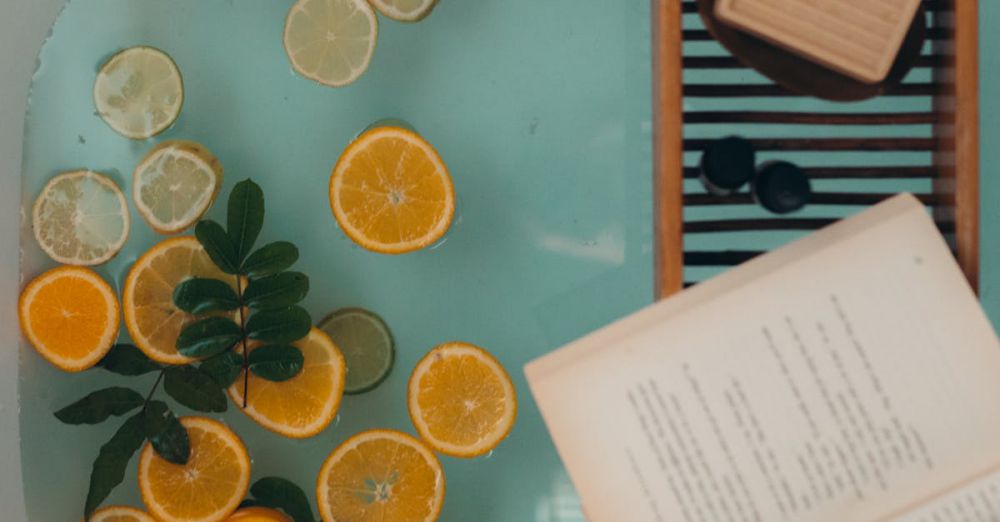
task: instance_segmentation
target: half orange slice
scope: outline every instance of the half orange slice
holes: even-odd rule
[[[410,416],[421,437],[436,450],[450,456],[469,458],[483,455],[494,449],[510,432],[516,419],[517,409],[516,393],[510,377],[497,359],[481,348],[470,344],[455,342],[439,346],[430,351],[416,366],[409,381],[408,398]]]
[[[155,519],[146,513],[136,508],[125,506],[108,506],[95,511],[90,517],[89,522],[156,522]]]
[[[246,383],[249,391],[246,408],[240,408],[244,413],[265,428],[290,438],[305,438],[313,436],[325,429],[336,416],[344,390],[346,364],[343,356],[328,335],[319,329],[313,328],[307,336],[292,344],[301,350],[304,360],[303,368],[297,375],[285,381],[277,382],[258,377],[251,372]],[[228,390],[233,401],[240,406],[243,402],[245,376],[242,372]]]
[[[176,346],[177,338],[184,327],[194,321],[195,317],[175,307],[173,301],[173,293],[176,286],[184,280],[194,277],[213,278],[231,282],[232,286],[236,286],[236,276],[227,275],[217,268],[196,238],[189,236],[181,236],[162,241],[139,258],[128,273],[122,294],[125,324],[134,343],[151,359],[166,364],[188,364],[194,360],[178,353]]]
[[[30,343],[41,356],[60,369],[72,372],[79,372],[91,367],[107,354],[118,336],[120,324],[120,308],[116,294],[112,287],[93,271],[84,267],[64,266],[44,273],[26,286],[19,299],[19,317],[21,329]]]
[[[190,457],[185,465],[174,464],[157,455],[151,444],[147,443],[141,453],[138,468],[138,482],[143,501],[150,513],[160,522],[220,522],[234,512],[247,493],[251,470],[250,458],[241,439],[220,421],[202,417],[181,417],[180,422],[187,431],[190,442]]]
[[[423,443],[404,433],[388,430],[370,430],[353,436],[332,452],[325,461],[318,476],[316,495],[320,514],[323,522],[379,522],[388,521],[431,522],[437,520],[443,505],[445,490],[444,472],[436,456]]]
[[[455,209],[455,198],[452,180],[440,155],[427,141],[412,131],[396,126],[374,127],[361,134],[343,153],[333,171],[330,182],[330,200],[334,216],[342,229],[354,242],[371,251],[387,254],[401,254],[430,246],[444,236],[451,224]]]

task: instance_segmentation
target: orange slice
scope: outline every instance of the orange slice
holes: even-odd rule
[[[307,336],[292,344],[301,350],[304,358],[303,368],[294,378],[280,382],[269,381],[250,373],[248,382],[249,394],[246,408],[240,408],[244,413],[266,429],[291,438],[306,438],[316,435],[326,428],[335,417],[343,394],[346,367],[344,357],[327,334],[314,327]],[[242,373],[228,390],[233,401],[242,406],[244,394],[244,376]]]
[[[142,511],[132,507],[124,506],[108,506],[95,511],[91,516],[88,522],[156,522],[154,518]]]
[[[333,213],[340,226],[353,241],[369,250],[386,254],[400,254],[427,247],[442,238],[451,225],[455,208],[455,200],[452,180],[442,159],[429,143],[412,131],[394,126],[374,127],[361,134],[344,152],[333,170],[330,182],[330,197]]]
[[[279,511],[268,508],[255,506],[241,509],[228,518],[226,522],[293,522],[292,518]]]
[[[323,522],[373,522],[392,521],[425,522],[438,520],[445,494],[445,479],[443,470],[436,456],[423,443],[404,433],[388,430],[370,430],[353,436],[333,451],[324,462],[317,479],[316,494],[320,514]]]
[[[203,417],[183,417],[179,420],[187,431],[191,450],[188,462],[184,465],[173,464],[160,457],[148,442],[141,452],[138,469],[138,484],[144,504],[153,516],[161,522],[217,522],[225,520],[238,506],[248,491],[251,468],[250,458],[241,439],[221,422]]]
[[[231,281],[235,289],[235,277],[224,273],[216,267],[197,240],[189,235],[163,240],[138,259],[129,272],[124,285],[122,299],[125,323],[133,342],[151,359],[166,364],[187,364],[194,360],[177,353],[176,340],[182,329],[188,324],[194,321],[194,317],[175,307],[173,303],[173,291],[178,284],[191,277],[204,277]]]
[[[446,455],[465,458],[480,456],[494,449],[510,432],[516,419],[517,409],[516,393],[511,379],[501,364],[488,352],[471,344],[455,342],[439,346],[430,351],[416,366],[409,381],[408,392],[409,414],[419,434],[434,449]]]
[[[87,268],[68,266],[47,271],[28,284],[19,298],[19,317],[21,329],[30,343],[41,356],[60,369],[72,372],[79,372],[91,367],[107,354],[118,336],[120,324],[120,309],[115,290],[95,272]]]

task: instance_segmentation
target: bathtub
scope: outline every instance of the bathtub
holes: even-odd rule
[[[0,300],[0,366],[0,470],[0,503],[5,521],[27,520],[22,487],[17,388],[19,332],[17,325],[16,301],[19,285],[18,279],[20,182],[23,123],[29,85],[38,52],[62,4],[63,0],[4,0],[6,16],[0,18],[0,99],[0,210],[0,294],[6,297]]]

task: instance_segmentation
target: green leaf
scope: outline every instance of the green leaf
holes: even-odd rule
[[[211,317],[194,322],[185,327],[178,337],[176,347],[183,356],[200,358],[215,355],[234,346],[242,337],[241,328],[230,319],[225,317]]]
[[[251,251],[262,229],[265,211],[263,190],[249,178],[236,184],[230,194],[228,205],[227,224],[228,234],[236,252],[237,266],[241,263]]]
[[[187,431],[165,403],[161,401],[155,400],[149,403],[144,411],[144,432],[157,454],[169,462],[180,465],[186,464],[190,455],[190,443]]]
[[[190,366],[175,366],[167,369],[165,373],[164,390],[179,403],[191,409],[202,412],[224,412],[227,408],[227,399],[222,387],[210,375]]]
[[[304,357],[298,348],[286,345],[267,345],[255,349],[249,353],[249,369],[257,376],[275,382],[281,382],[295,377],[302,369],[304,362]]]
[[[250,491],[257,503],[262,506],[280,509],[292,517],[295,522],[315,522],[311,506],[303,490],[293,483],[280,477],[265,477],[257,481],[251,486]]]
[[[108,496],[115,487],[123,481],[126,467],[134,454],[141,446],[145,439],[145,434],[143,428],[143,414],[139,413],[129,418],[118,430],[109,441],[102,446],[98,455],[93,464],[85,507],[84,519],[87,520],[93,512]]]
[[[251,309],[260,310],[282,308],[297,304],[309,293],[309,279],[305,274],[298,272],[283,272],[250,281],[244,294],[244,301]]]
[[[204,278],[193,278],[184,281],[176,287],[173,293],[173,302],[179,309],[192,314],[201,314],[209,312],[236,310],[239,306],[239,300],[235,292],[230,285],[220,280]]]
[[[247,498],[242,501],[238,506],[237,510],[243,509],[243,508],[259,506],[260,504],[255,500],[251,498]]]
[[[307,311],[298,305],[285,308],[258,311],[252,314],[247,323],[246,327],[249,338],[266,342],[279,343],[288,343],[293,342],[307,335],[312,326],[312,321]]]
[[[199,370],[213,378],[220,387],[225,388],[230,386],[237,378],[243,367],[243,359],[241,355],[231,350],[227,350],[219,354],[204,360],[199,367]]]
[[[161,366],[147,358],[143,352],[134,346],[126,344],[117,344],[109,352],[97,365],[107,371],[121,375],[130,376],[137,376],[159,370]]]
[[[280,272],[290,267],[298,260],[299,254],[297,247],[292,243],[284,241],[279,241],[265,245],[251,254],[243,263],[243,272],[252,278],[270,275]]]
[[[203,220],[198,223],[195,229],[195,236],[204,248],[211,259],[222,271],[228,274],[238,274],[239,263],[236,247],[221,225],[213,221]]]
[[[120,416],[143,405],[144,399],[142,395],[128,388],[116,387],[110,387],[96,391],[77,401],[53,413],[63,423],[76,425],[83,424],[96,424],[104,421],[112,415]]]

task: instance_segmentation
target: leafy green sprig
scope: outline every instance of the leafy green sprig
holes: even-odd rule
[[[235,185],[228,202],[226,229],[214,221],[203,220],[196,226],[195,235],[219,270],[234,277],[229,281],[196,277],[180,283],[173,293],[175,306],[200,318],[183,329],[176,342],[179,353],[199,360],[197,365],[161,365],[147,358],[137,347],[126,344],[115,345],[97,367],[124,376],[139,376],[159,372],[146,396],[132,389],[118,386],[101,389],[55,412],[56,419],[68,424],[100,424],[113,416],[118,417],[134,412],[102,447],[93,465],[83,517],[85,521],[123,480],[126,466],[146,440],[163,459],[176,464],[186,464],[190,456],[190,442],[186,431],[167,403],[153,398],[160,386],[177,403],[198,412],[219,413],[227,410],[228,402],[224,391],[243,373],[243,408],[248,396],[249,372],[271,381],[289,380],[301,371],[304,361],[301,351],[290,344],[306,336],[313,325],[310,315],[299,304],[309,291],[309,280],[303,273],[286,271],[299,259],[296,246],[280,240],[252,250],[263,226],[265,209],[262,189],[249,179]],[[282,509],[298,522],[313,522],[312,513],[301,490],[286,480],[270,477],[253,485],[254,503]],[[261,344],[253,350],[247,350],[251,341]]]
[[[309,292],[309,279],[304,273],[285,271],[298,260],[298,250],[292,243],[281,241],[270,243],[254,251],[254,246],[263,226],[265,210],[263,190],[251,180],[244,180],[235,186],[229,197],[226,228],[212,220],[203,220],[195,227],[195,235],[213,262],[222,272],[232,275],[235,282],[206,278],[191,278],[176,287],[173,297],[176,306],[201,318],[183,329],[177,340],[177,349],[182,355],[204,359],[200,369],[212,375],[222,386],[230,386],[243,371],[243,408],[249,394],[249,372],[270,381],[282,381],[292,378],[301,371],[304,361],[301,351],[290,344],[308,335],[313,322],[308,312],[298,304]],[[247,349],[251,340],[261,344],[253,350]]]
[[[155,372],[157,376],[151,388],[145,396],[130,388],[116,386],[100,389],[55,412],[55,417],[63,423],[74,425],[93,425],[105,422],[112,416],[119,417],[134,412],[118,429],[109,441],[102,446],[92,468],[89,487],[84,509],[84,520],[88,519],[95,510],[123,480],[126,466],[143,443],[148,441],[161,457],[172,463],[185,464],[190,457],[190,442],[187,433],[166,402],[153,398],[161,383],[165,392],[178,403],[198,412],[218,413],[226,411],[228,403],[222,386],[208,374],[192,366],[163,366],[150,360],[136,347],[128,344],[118,344],[98,364],[99,368],[124,376],[139,376]]]

